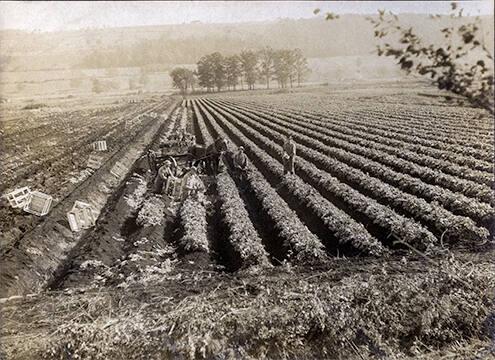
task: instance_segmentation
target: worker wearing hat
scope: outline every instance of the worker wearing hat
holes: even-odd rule
[[[164,162],[164,165],[159,168],[158,173],[155,179],[155,183],[154,185],[156,194],[157,193],[162,193],[163,189],[163,187],[166,183],[169,177],[173,177],[175,176],[172,168],[172,163],[169,159]]]
[[[283,146],[283,152],[284,152],[283,156],[284,174],[290,173],[291,174],[295,174],[294,166],[296,153],[296,145],[293,139],[292,135],[291,135],[286,138],[286,139]]]
[[[248,166],[248,158],[246,154],[245,155],[244,147],[240,146],[233,159],[234,167],[238,176],[241,180],[245,177],[247,168]]]

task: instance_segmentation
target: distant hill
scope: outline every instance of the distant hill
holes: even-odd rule
[[[204,24],[196,22],[190,24],[100,29],[44,33],[31,33],[20,31],[0,31],[0,65],[2,71],[19,71],[121,67],[157,67],[167,68],[176,64],[193,64],[203,55],[217,50],[227,55],[246,49],[256,49],[266,45],[276,48],[301,48],[308,58],[324,58],[342,56],[367,56],[373,53],[375,46],[372,26],[363,15],[342,15],[338,20],[326,21],[322,18],[306,19],[283,19],[271,22],[265,22],[230,24]],[[427,40],[433,42],[442,42],[442,36],[439,30],[457,20],[445,16],[434,20],[425,15],[400,15],[401,23],[412,27]],[[493,50],[493,16],[482,18],[486,44]],[[468,17],[460,21],[468,21]]]

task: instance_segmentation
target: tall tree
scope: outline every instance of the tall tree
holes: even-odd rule
[[[257,75],[257,67],[258,57],[256,52],[250,50],[246,51],[242,51],[240,55],[242,71],[249,89],[254,89],[254,85],[256,81]]]
[[[226,79],[225,70],[225,61],[223,56],[218,52],[217,52],[204,56],[200,59],[197,65],[197,70],[199,82],[200,86],[202,86],[206,88],[208,92],[213,90],[216,86],[217,91],[221,91],[225,84]]]
[[[258,55],[259,59],[259,74],[264,80],[266,84],[266,88],[269,89],[270,87],[270,80],[273,74],[274,50],[270,47],[266,47],[259,51]]]
[[[178,67],[173,69],[170,73],[173,83],[174,88],[178,88],[183,95],[186,94],[189,87],[193,88],[194,75],[193,71],[182,67]]]
[[[203,56],[198,62],[197,67],[198,81],[200,86],[204,87],[209,93],[214,88],[215,84],[215,73],[212,61],[210,55]]]
[[[302,81],[304,80],[304,79],[311,71],[308,66],[307,60],[304,56],[301,50],[297,48],[293,50],[294,67],[295,73],[297,80],[298,86],[300,86]]]
[[[290,50],[276,50],[274,53],[273,63],[274,73],[274,79],[277,81],[279,88],[286,88],[291,75],[290,58]]]
[[[286,57],[287,67],[288,65],[289,77],[290,87],[292,88],[297,75],[296,68],[296,62],[297,60],[296,55],[294,50],[284,50],[284,56]]]
[[[212,54],[211,53],[210,57],[212,64],[214,76],[214,83],[217,88],[217,91],[221,91],[221,90],[224,86],[226,81],[225,66],[225,62],[224,58],[222,54],[218,52],[216,52]]]
[[[225,65],[227,85],[230,87],[232,87],[235,92],[236,88],[236,87],[238,83],[238,80],[241,75],[242,70],[241,69],[241,63],[240,58],[237,54],[229,57],[228,56],[225,60]]]
[[[197,71],[191,71],[189,76],[188,74],[188,81],[191,88],[191,90],[194,94],[195,90],[195,87],[198,81],[197,78]]]

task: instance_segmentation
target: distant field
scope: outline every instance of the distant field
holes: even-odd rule
[[[3,97],[12,98],[34,98],[56,96],[79,95],[96,94],[94,87],[94,80],[99,80],[100,94],[115,94],[143,92],[169,92],[173,91],[171,80],[167,72],[147,72],[143,75],[140,68],[113,68],[108,69],[68,70],[55,70],[20,72],[4,72],[0,74],[1,79],[0,88]]]
[[[86,69],[9,72],[1,72],[0,77],[0,91],[3,97],[12,98],[32,98],[56,96],[82,95],[94,93],[94,79],[99,80],[102,94],[115,94],[143,92],[158,92],[169,93],[175,91],[170,77],[167,70],[163,70],[163,66],[159,66],[160,70],[143,70],[137,67],[131,68]],[[308,61],[311,72],[307,77],[306,82],[311,83],[338,82],[353,80],[367,80],[398,78],[403,76],[395,66],[392,60],[371,55],[367,56],[347,56],[327,58],[310,58]],[[176,66],[183,66],[194,68],[194,64],[180,64]],[[272,80],[272,87],[276,87],[276,82]],[[264,83],[257,86],[263,89]]]

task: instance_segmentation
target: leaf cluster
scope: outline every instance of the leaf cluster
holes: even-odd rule
[[[481,21],[479,17],[465,21],[461,21],[463,9],[458,7],[456,3],[451,4],[452,11],[450,15],[452,26],[445,27],[441,31],[445,40],[440,44],[428,44],[418,36],[414,29],[403,25],[398,16],[390,12],[379,11],[378,17],[368,17],[374,28],[374,36],[382,42],[377,48],[377,55],[396,58],[401,69],[408,73],[414,73],[430,78],[439,89],[450,91],[468,100],[473,106],[483,108],[493,114],[494,106],[493,97],[494,93],[493,70],[489,65],[493,60],[493,56],[484,44],[481,26]],[[441,15],[433,15],[432,19],[442,19]],[[391,41],[384,42],[385,38]]]

